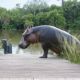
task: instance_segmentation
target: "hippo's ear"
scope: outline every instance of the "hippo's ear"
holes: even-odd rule
[[[32,28],[33,27],[28,27],[27,30],[28,33],[31,33],[33,31]]]
[[[32,33],[33,31],[34,30],[30,27],[27,27],[23,34],[24,35],[26,35],[27,33],[27,35]]]
[[[27,32],[29,32],[30,31],[32,27],[30,27],[30,26],[26,28]]]
[[[30,29],[31,28],[27,27],[24,32],[24,33],[28,33]]]

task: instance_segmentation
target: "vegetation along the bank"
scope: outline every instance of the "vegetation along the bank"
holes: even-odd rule
[[[79,30],[80,28],[80,2],[77,2],[77,0],[67,0],[65,3],[65,0],[63,6],[59,6],[53,5],[49,6],[45,1],[46,0],[42,1],[44,0],[32,0],[30,3],[26,3],[21,9],[20,4],[16,4],[16,8],[9,10],[0,7],[0,29],[23,29],[28,26],[44,25],[44,24],[48,25],[52,25],[60,28],[67,29],[67,30],[71,29],[75,30],[75,29]]]

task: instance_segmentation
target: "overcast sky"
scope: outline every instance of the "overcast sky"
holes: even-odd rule
[[[0,7],[3,7],[9,9],[15,8],[17,3],[19,3],[21,7],[26,3],[31,0],[0,0]],[[61,5],[61,0],[45,0],[50,6],[52,4]]]

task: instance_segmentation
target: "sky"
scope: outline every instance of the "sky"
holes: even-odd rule
[[[31,0],[0,0],[0,7],[5,7],[3,8],[10,9],[15,8],[17,3],[19,3],[21,7],[26,3]],[[59,5],[60,7],[61,3],[61,0],[45,0],[49,5],[54,4]]]

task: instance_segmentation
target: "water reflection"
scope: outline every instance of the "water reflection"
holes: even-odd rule
[[[18,48],[19,40],[20,42],[21,36],[23,31],[9,30],[1,30],[0,33],[0,53],[3,53],[3,50],[1,46],[2,46],[1,41],[3,39],[7,39],[12,45],[12,50],[13,54],[31,54],[42,53],[42,48],[41,50],[40,44],[32,45],[30,45],[27,49],[23,50]]]

